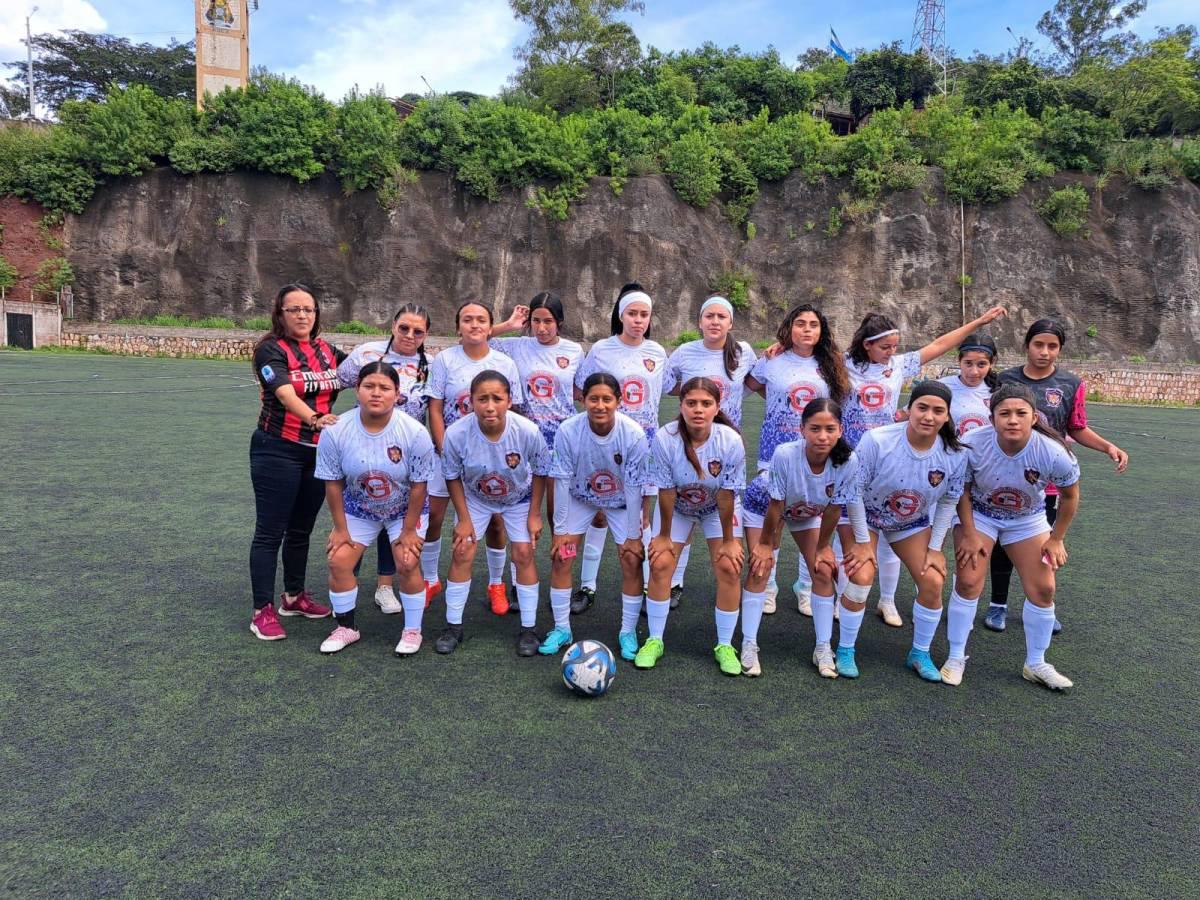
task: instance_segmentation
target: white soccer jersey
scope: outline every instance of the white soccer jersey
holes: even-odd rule
[[[816,357],[802,357],[790,349],[770,359],[760,358],[749,375],[766,387],[766,405],[758,452],[759,470],[768,470],[773,455],[778,447],[798,439],[801,429],[801,414],[810,400],[830,397],[828,386],[820,373]]]
[[[364,427],[358,410],[345,413],[335,425],[323,430],[318,444],[315,478],[328,481],[345,480],[343,507],[347,516],[377,522],[393,522],[406,516],[412,482],[429,482],[437,463],[433,443],[423,426],[410,416],[398,410],[394,411],[388,425],[377,434],[371,434]]]
[[[895,355],[886,365],[876,363],[856,364],[847,353],[845,359],[851,390],[843,405],[843,425],[846,441],[855,448],[865,432],[875,428],[894,423],[900,396],[904,384],[917,376],[922,371],[919,351]]]
[[[797,521],[820,516],[829,504],[846,505],[858,499],[860,492],[857,455],[852,452],[849,460],[838,467],[828,458],[820,475],[813,473],[806,457],[806,443],[802,437],[795,441],[781,446],[776,450],[769,473],[769,492],[771,499],[782,501],[784,520]]]
[[[431,400],[440,400],[444,401],[443,414],[444,424],[448,426],[472,412],[470,386],[475,376],[486,370],[495,370],[504,375],[510,381],[512,402],[515,407],[524,403],[520,374],[513,360],[500,351],[489,348],[487,355],[479,360],[472,360],[459,345],[454,345],[440,352],[433,360],[425,390],[426,397]]]
[[[533,476],[548,476],[550,467],[550,453],[537,426],[520,415],[511,412],[506,415],[505,430],[497,441],[490,440],[481,432],[476,415],[467,415],[446,429],[442,458],[443,473],[446,480],[461,479],[466,494],[481,503],[495,507],[511,506],[530,500]]]
[[[553,448],[555,433],[562,422],[576,413],[573,397],[574,378],[583,356],[582,348],[578,343],[561,338],[553,345],[542,345],[535,337],[525,337],[492,339],[488,345],[512,358],[520,374],[525,401],[525,416],[539,426],[548,447]]]
[[[648,438],[652,438],[658,427],[658,411],[662,394],[674,386],[668,380],[667,355],[659,343],[646,339],[635,348],[624,344],[616,334],[595,343],[577,370],[575,383],[582,390],[587,377],[596,372],[605,372],[614,376],[621,385],[620,411],[629,416],[642,427]]]
[[[737,366],[732,376],[726,374],[723,350],[711,350],[705,347],[702,339],[681,344],[668,358],[668,390],[674,390],[693,377],[706,377],[715,382],[721,390],[721,409],[736,426],[740,427],[744,392],[744,379],[755,365],[756,355],[752,347],[746,342],[737,342],[740,353]]]
[[[720,490],[741,491],[745,486],[745,452],[739,432],[724,425],[714,424],[708,442],[694,449],[703,474],[699,476],[687,457],[677,421],[660,428],[651,443],[648,482],[657,490],[673,488],[676,492],[675,512],[695,517],[703,516],[717,510],[717,495]]]
[[[1026,445],[1016,456],[1007,456],[998,445],[995,428],[989,425],[971,432],[963,438],[969,462],[967,479],[970,483],[970,497],[973,510],[1000,521],[1011,521],[1044,514],[1046,487],[1050,483],[1060,488],[1075,484],[1081,478],[1077,460],[1061,445],[1034,431]]]
[[[943,496],[955,499],[962,495],[968,461],[967,451],[950,451],[939,436],[930,450],[918,453],[907,440],[908,423],[901,422],[873,429],[865,433],[857,448],[860,484],[869,526],[882,531],[902,531],[930,526],[932,510]]]
[[[390,341],[373,341],[357,345],[338,367],[338,377],[345,387],[352,390],[356,387],[359,373],[368,362],[383,361],[394,367],[400,378],[397,406],[421,423],[425,420],[428,399],[424,392],[424,384],[418,381],[420,374],[420,358],[416,355],[411,356],[398,353],[390,347]]]
[[[952,396],[950,410],[957,432],[960,437],[974,430],[990,424],[990,404],[991,390],[984,381],[976,387],[972,388],[964,384],[958,375],[951,375],[938,380],[949,388]]]
[[[551,476],[557,479],[570,479],[570,495],[575,499],[599,508],[620,509],[626,506],[625,485],[640,486],[645,483],[649,444],[641,427],[629,417],[618,411],[613,429],[603,437],[592,432],[586,413],[576,414],[562,423],[555,438]]]

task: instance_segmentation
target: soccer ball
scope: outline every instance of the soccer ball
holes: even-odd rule
[[[614,655],[605,644],[592,640],[583,640],[572,644],[566,651],[562,659],[562,673],[563,681],[570,690],[581,695],[593,697],[605,694],[609,689],[616,675],[616,663]]]

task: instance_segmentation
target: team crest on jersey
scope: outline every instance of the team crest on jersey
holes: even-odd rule
[[[649,358],[643,358],[643,362],[646,369],[650,372],[654,372],[656,368],[656,360]]]
[[[721,461],[715,459],[709,461],[707,464],[707,469],[712,477],[717,477],[721,473],[723,466]]]
[[[505,458],[506,462],[510,469],[514,469],[521,463],[521,454],[517,452],[511,452],[506,454]]]
[[[619,482],[614,474],[605,470],[598,470],[589,477],[588,484],[593,493],[599,496],[604,496],[614,493],[618,488]]]
[[[553,376],[547,373],[538,372],[531,375],[528,382],[528,391],[532,396],[543,400],[551,398],[554,393],[555,381]]]
[[[400,463],[402,459],[402,449],[398,446],[393,445],[387,448],[387,455],[390,461],[394,464]]]
[[[1064,397],[1063,392],[1056,388],[1047,388],[1044,393],[1044,398],[1047,406],[1053,408],[1058,408],[1062,404]]]
[[[920,496],[912,491],[900,490],[889,496],[886,502],[887,507],[898,517],[902,520],[910,518],[920,512],[922,501]]]
[[[979,416],[967,416],[959,420],[957,427],[957,434],[961,436],[977,428],[983,427],[987,422]]]
[[[823,512],[823,508],[802,501],[792,505],[785,510],[784,518],[790,520],[798,520],[807,519],[819,515]]]
[[[638,378],[628,378],[622,384],[622,397],[625,404],[630,407],[640,407],[645,402],[647,390],[647,386],[645,382]]]
[[[894,370],[890,367],[886,368],[888,369],[883,370],[882,374],[884,378],[888,378],[892,377]]]
[[[360,485],[367,498],[372,501],[382,501],[387,499],[392,493],[391,481],[385,476],[376,472],[369,472],[360,478]]]
[[[1010,488],[998,488],[988,496],[988,503],[996,508],[1018,513],[1031,506],[1029,500],[1023,492]]]
[[[938,486],[942,483],[945,477],[945,472],[939,469],[932,469],[927,474],[928,481],[931,486],[936,488]]]
[[[1035,468],[1026,468],[1024,471],[1025,480],[1032,485],[1036,485],[1040,479],[1041,474],[1040,471]]]
[[[814,399],[816,393],[812,386],[805,384],[800,384],[790,389],[789,394],[789,401],[792,408],[797,412],[803,412],[808,403]]]
[[[557,356],[556,361],[557,365],[562,369],[567,369],[569,365],[570,361],[568,357],[562,356]]]
[[[694,508],[698,508],[704,504],[708,497],[707,491],[702,486],[693,485],[683,487],[678,490],[678,497],[687,505]]]
[[[884,406],[887,400],[887,391],[884,385],[876,383],[869,383],[863,385],[859,390],[859,399],[862,406],[871,410],[878,409]]]
[[[490,473],[481,477],[477,484],[479,492],[484,496],[494,498],[502,498],[508,494],[508,485],[503,476],[497,473]]]
[[[461,416],[465,416],[472,411],[471,398],[470,392],[468,391],[457,398],[453,403]]]
[[[616,452],[613,454],[613,458],[616,465],[620,466],[623,462],[623,456],[620,452]]]

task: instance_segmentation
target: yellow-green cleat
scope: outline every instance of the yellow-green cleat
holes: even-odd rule
[[[742,675],[742,667],[740,659],[732,646],[727,644],[719,644],[714,647],[714,656],[722,673],[731,676]]]
[[[641,669],[652,669],[663,655],[665,648],[663,640],[651,637],[647,639],[638,651],[634,659],[635,667]]]

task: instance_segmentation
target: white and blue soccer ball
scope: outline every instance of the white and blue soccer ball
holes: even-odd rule
[[[586,696],[594,697],[604,695],[611,687],[616,674],[616,659],[611,650],[601,642],[593,640],[583,640],[573,643],[566,651],[562,659],[562,678],[567,687],[574,692]]]

